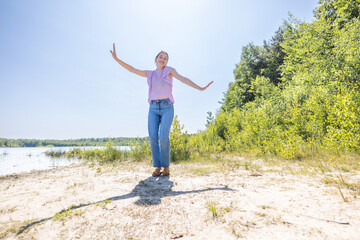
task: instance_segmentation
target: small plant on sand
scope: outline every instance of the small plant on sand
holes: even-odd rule
[[[104,208],[108,205],[107,204],[111,203],[113,201],[111,200],[106,200],[95,204],[95,206],[100,206]]]
[[[19,234],[23,232],[28,230],[28,228],[24,228],[24,226],[26,226],[32,223],[33,222],[38,221],[38,219],[28,219],[30,220],[22,221],[17,221],[13,222],[11,226],[7,225],[6,227],[2,228],[0,228],[0,239],[2,239],[6,237],[11,233],[15,233]]]
[[[217,205],[217,203],[213,201],[211,201],[207,203],[207,207],[211,213],[213,218],[217,218],[219,215]]]
[[[231,207],[225,207],[224,210],[226,212],[230,212],[231,211]]]
[[[84,182],[75,182],[72,184],[68,185],[68,188],[67,186],[66,190],[75,189],[82,186],[86,185],[86,183]]]
[[[56,220],[64,221],[68,218],[70,218],[73,216],[82,216],[85,212],[85,210],[80,210],[82,209],[76,210],[77,209],[84,205],[82,204],[78,205],[73,205],[66,209],[64,209],[56,214],[52,218],[53,221],[58,221]]]
[[[264,209],[269,209],[273,208],[273,207],[265,205],[261,205],[259,206],[260,208],[266,210]]]
[[[340,167],[339,168],[338,163],[335,158],[336,157],[332,157],[331,160],[331,164],[336,170],[336,172],[337,178],[331,175],[325,176],[325,177],[322,181],[324,182],[323,183],[336,186],[340,194],[344,201],[344,202],[348,202],[351,200],[350,198],[345,196],[344,192],[342,191],[342,187],[344,190],[344,188],[352,192],[353,197],[356,198],[360,193],[360,183],[351,183],[345,180],[344,175],[343,177],[342,170],[344,173],[344,166]]]
[[[6,213],[11,213],[17,210],[17,206],[13,206],[13,207],[6,209],[0,209],[0,212],[1,214]]]
[[[249,171],[251,172],[251,176],[261,176],[261,166],[257,164],[250,161],[246,161],[244,164],[244,168]]]
[[[67,219],[67,218],[72,216],[72,214],[71,210],[65,210],[65,209],[61,211],[55,215],[52,219],[53,221],[57,221],[58,220],[63,221]]]

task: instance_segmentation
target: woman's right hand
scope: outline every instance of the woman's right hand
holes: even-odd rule
[[[117,59],[117,57],[115,47],[115,43],[113,43],[113,51],[110,50],[111,53],[113,58],[116,59]]]

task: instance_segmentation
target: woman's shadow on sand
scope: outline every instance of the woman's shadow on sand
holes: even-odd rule
[[[161,203],[161,198],[165,197],[182,195],[184,194],[199,193],[209,191],[219,190],[226,191],[234,191],[234,190],[226,187],[210,188],[201,189],[197,190],[181,191],[173,191],[172,189],[174,185],[169,176],[163,176],[159,177],[150,177],[146,179],[139,182],[130,193],[123,195],[109,198],[103,201],[110,201],[108,200],[114,201],[136,197],[141,197],[133,204],[140,205],[156,205]]]
[[[162,176],[160,177],[150,177],[146,179],[139,182],[130,193],[125,194],[108,198],[100,201],[77,205],[72,205],[72,206],[57,213],[52,217],[47,218],[36,221],[33,222],[21,227],[17,235],[21,234],[25,230],[37,224],[50,220],[55,216],[64,212],[73,210],[96,204],[109,202],[110,201],[117,201],[131,198],[140,197],[133,203],[140,206],[157,205],[161,203],[161,198],[166,197],[176,196],[185,194],[200,193],[204,192],[217,190],[226,191],[237,191],[227,187],[220,187],[200,189],[195,190],[183,191],[171,191],[174,185],[169,176]]]

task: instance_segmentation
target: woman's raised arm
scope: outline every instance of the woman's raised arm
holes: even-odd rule
[[[192,87],[201,91],[203,91],[207,89],[213,82],[214,81],[212,81],[205,86],[206,87],[201,87],[196,84],[189,79],[180,75],[174,68],[171,72],[171,75],[180,81]]]
[[[119,59],[116,54],[115,46],[115,42],[113,45],[113,51],[110,50],[111,53],[113,58],[123,67],[129,71],[140,76],[145,77],[146,77],[146,71],[140,70],[135,68]]]

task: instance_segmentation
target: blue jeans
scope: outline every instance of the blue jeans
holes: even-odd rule
[[[170,163],[170,142],[169,135],[174,115],[174,108],[172,102],[168,99],[164,99],[160,100],[152,100],[150,104],[148,118],[148,128],[150,145],[152,156],[153,167],[159,168],[160,167],[169,167]],[[160,129],[160,135],[158,134]],[[160,139],[160,144],[158,143]]]

